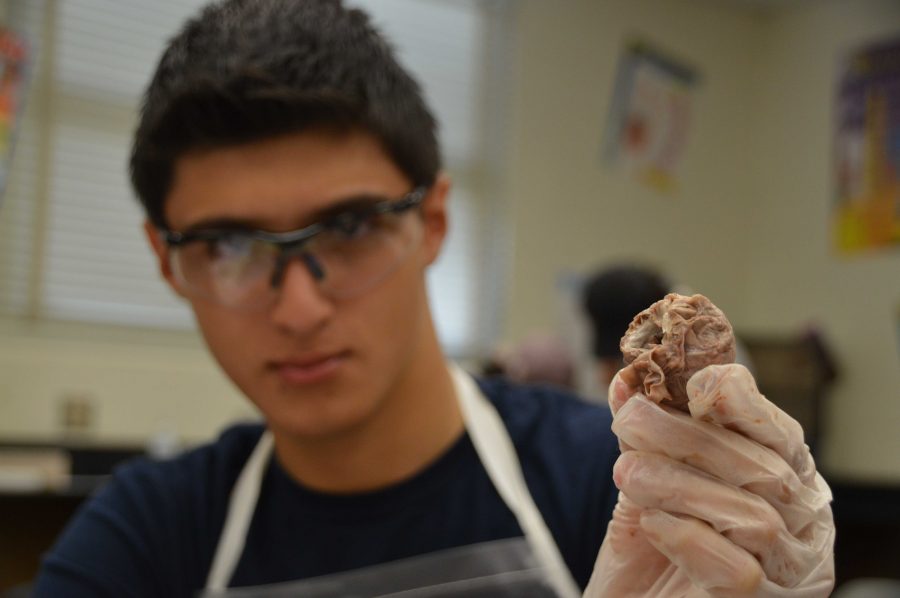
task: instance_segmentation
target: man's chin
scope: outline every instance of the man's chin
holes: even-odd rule
[[[291,397],[276,409],[263,410],[267,421],[272,429],[291,437],[296,441],[309,442],[324,442],[344,438],[363,428],[370,415],[372,410],[362,398],[345,391],[337,394],[330,392],[307,392],[301,397]]]

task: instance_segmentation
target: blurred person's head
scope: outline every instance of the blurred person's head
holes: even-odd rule
[[[558,335],[540,332],[533,332],[517,344],[501,348],[491,358],[484,370],[484,375],[502,375],[515,382],[527,384],[548,384],[571,389],[574,385],[574,359],[569,347]]]
[[[670,290],[670,284],[656,271],[647,267],[631,265],[617,265],[599,271],[588,279],[583,289],[582,305],[589,318],[592,338],[591,350],[597,366],[597,378],[600,388],[606,388],[617,371],[624,365],[620,345],[620,341],[634,317],[653,303],[663,298]]]

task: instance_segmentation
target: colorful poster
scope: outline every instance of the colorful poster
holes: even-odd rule
[[[0,207],[2,205],[12,153],[16,125],[23,108],[23,99],[25,88],[25,71],[27,52],[25,44],[22,38],[12,31],[0,27]]]
[[[846,56],[842,64],[838,83],[836,107],[835,160],[835,190],[833,220],[833,236],[836,248],[844,253],[900,245],[900,37],[855,51]]]
[[[626,172],[653,188],[663,192],[672,192],[677,188],[678,168],[681,161],[690,124],[692,90],[697,80],[697,74],[690,68],[640,42],[628,44],[620,60],[603,148],[605,161]]]

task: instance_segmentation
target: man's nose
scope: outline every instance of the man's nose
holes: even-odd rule
[[[278,296],[271,313],[271,318],[276,325],[292,334],[303,336],[314,333],[326,324],[334,313],[334,303],[324,294],[319,281],[325,274],[318,262],[311,256],[298,255],[288,260],[280,277]]]

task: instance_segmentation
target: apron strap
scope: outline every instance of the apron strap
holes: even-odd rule
[[[473,379],[455,364],[449,364],[465,424],[480,459],[499,494],[515,516],[539,562],[546,568],[546,572],[561,598],[581,597],[581,593],[554,540],[528,490],[514,446],[503,422],[495,408],[484,396]]]
[[[481,392],[474,380],[459,367],[451,363],[449,367],[465,425],[478,455],[490,478],[502,499],[514,514],[537,560],[544,568],[560,598],[578,598],[581,593],[561,555],[555,542],[528,490],[514,446],[497,411]],[[273,436],[267,429],[262,436],[243,469],[231,493],[225,523],[207,580],[206,590],[210,592],[224,592],[240,559],[258,498],[264,473],[273,449]]]
[[[219,540],[206,585],[207,591],[220,592],[226,589],[243,551],[248,530],[254,513],[266,467],[273,450],[273,436],[269,430],[265,430],[240,474],[230,496],[224,527]]]

